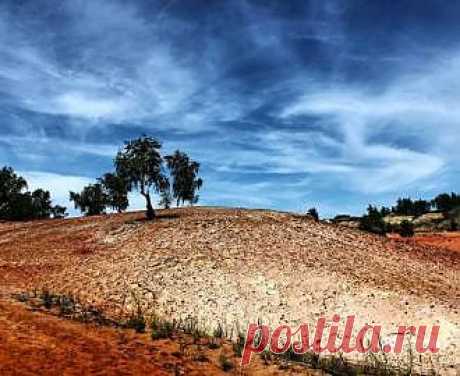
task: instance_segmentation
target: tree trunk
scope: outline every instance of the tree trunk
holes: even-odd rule
[[[147,219],[152,220],[155,218],[155,212],[152,205],[151,200],[149,193],[144,194],[144,196],[146,199],[147,214],[146,212]]]

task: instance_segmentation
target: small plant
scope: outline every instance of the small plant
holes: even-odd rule
[[[356,376],[360,374],[358,368],[351,365],[344,359],[342,355],[336,357],[334,356],[329,357],[325,357],[320,360],[321,367],[320,368],[325,371],[332,375],[343,376]]]
[[[21,293],[15,294],[12,296],[20,302],[25,303],[29,301],[30,297],[28,293],[24,292]]]
[[[39,292],[35,290],[30,294],[25,292],[20,294],[15,295],[15,298],[34,307],[43,307],[48,310],[52,310],[51,314],[57,314],[66,318],[77,321],[87,323],[93,323],[98,325],[119,327],[124,325],[121,323],[111,319],[107,318],[101,310],[93,306],[84,305],[72,296],[57,294],[53,293],[46,289]]]
[[[295,353],[291,346],[283,355],[284,358],[288,361],[300,363],[309,363],[310,359],[310,358],[309,354],[297,354],[299,353]]]
[[[208,348],[212,350],[213,350],[217,349],[221,347],[220,343],[214,338],[212,338],[208,344]]]
[[[72,297],[68,297],[64,295],[62,295],[57,298],[57,302],[59,309],[59,314],[63,316],[67,316],[72,314],[75,313],[76,309],[76,304],[73,298]]]
[[[133,315],[127,320],[126,325],[127,328],[133,329],[138,333],[144,333],[145,331],[146,325],[146,321],[143,315],[135,314],[137,315]]]
[[[128,328],[134,329],[138,333],[144,333],[146,328],[146,322],[144,313],[141,301],[134,291],[130,290],[131,296],[133,300],[136,305],[136,311],[132,313],[125,325]]]
[[[313,368],[318,369],[320,364],[320,357],[318,353],[313,352],[309,352],[304,355],[304,362],[312,366]]]
[[[184,333],[187,334],[191,335],[193,337],[195,344],[200,338],[204,338],[208,336],[207,335],[205,331],[200,329],[199,325],[197,320],[193,318],[188,318],[190,319],[187,319],[182,329],[183,329]]]
[[[43,290],[41,296],[40,296],[43,306],[48,310],[52,308],[54,300],[54,295],[52,294],[47,290]]]
[[[236,356],[241,357],[243,352],[245,342],[245,338],[244,334],[240,333],[239,332],[236,342],[233,343],[233,350]]]
[[[150,325],[152,332],[151,331],[151,336],[152,340],[155,340],[171,338],[173,334],[175,329],[175,325],[173,323],[162,320],[155,316],[152,320]]]
[[[265,364],[266,365],[270,364],[272,360],[272,355],[270,351],[268,350],[264,350],[261,354],[261,358],[262,358]]]
[[[216,328],[213,333],[213,337],[218,338],[223,338],[224,336],[224,332],[222,327],[220,322]]]
[[[214,329],[213,334],[209,341],[208,346],[209,349],[217,349],[221,347],[220,339],[224,338],[224,332],[222,327],[220,323],[219,323],[217,327]]]
[[[232,370],[235,367],[232,361],[227,358],[228,357],[223,354],[221,354],[219,358],[219,363],[221,367],[224,372],[228,372]]]

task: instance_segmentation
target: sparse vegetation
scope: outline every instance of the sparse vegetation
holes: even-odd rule
[[[44,289],[38,292],[34,291],[32,294],[25,292],[13,295],[14,298],[35,308],[42,308],[55,314],[64,317],[77,321],[87,323],[93,323],[99,325],[120,327],[123,326],[121,323],[106,317],[101,310],[93,306],[84,304],[74,297],[63,294],[54,293],[46,289]]]
[[[144,333],[146,328],[146,321],[144,316],[139,314],[134,314],[127,320],[125,326],[128,328],[133,329],[138,333]]]
[[[313,352],[308,352],[304,354],[297,354],[290,348],[286,353],[276,355],[266,351],[260,354],[266,365],[273,363],[278,364],[280,369],[288,370],[293,365],[303,365],[307,369],[314,369],[323,371],[332,376],[357,376],[361,375],[378,376],[404,376],[437,375],[433,369],[427,369],[425,373],[420,373],[415,370],[415,364],[414,353],[409,349],[407,363],[397,365],[389,362],[385,353],[378,354],[369,353],[365,361],[354,362],[344,358],[342,354],[323,356]],[[137,333],[145,333],[146,321],[142,312],[138,310],[125,322],[119,322],[106,318],[101,311],[90,306],[86,306],[80,303],[72,297],[53,293],[45,289],[38,293],[22,293],[14,295],[17,300],[31,305],[35,307],[42,307],[51,312],[57,308],[58,315],[87,323],[95,323],[99,325],[109,325],[129,329],[135,329]],[[152,340],[167,339],[173,339],[175,331],[181,331],[194,337],[194,344],[196,333],[200,333],[201,338],[209,338],[206,347],[212,351],[221,348],[219,341],[223,339],[224,331],[220,325],[214,330],[212,338],[207,337],[197,329],[196,320],[188,320],[188,324],[180,325],[176,322],[171,322],[154,316],[149,324],[152,331],[151,336]],[[218,364],[223,371],[229,372],[236,368],[235,364],[225,352],[224,347],[218,358]],[[236,356],[241,357],[245,341],[244,335],[240,333],[237,339],[233,344],[233,350]],[[199,362],[210,362],[209,358],[203,350],[203,345],[199,344],[192,360]],[[176,356],[181,357],[182,353],[178,352]]]
[[[319,221],[319,214],[316,208],[310,208],[309,210],[308,208],[307,214],[316,221]]]
[[[241,357],[243,352],[244,348],[245,341],[246,339],[244,334],[240,332],[236,340],[233,344],[233,352],[234,352],[236,356]]]
[[[362,230],[382,235],[389,232],[395,232],[399,233],[404,237],[408,237],[413,235],[415,230],[412,220],[429,213],[442,213],[445,219],[439,225],[441,230],[456,231],[459,227],[460,220],[457,212],[460,208],[460,195],[453,193],[449,194],[443,193],[429,201],[421,199],[413,200],[410,198],[399,198],[396,203],[391,209],[383,206],[379,209],[377,206],[369,205],[366,215],[358,218]],[[351,221],[352,217],[348,216],[336,216],[333,221],[336,222],[346,222],[346,217]],[[386,219],[399,216],[403,217],[400,223],[391,223]]]
[[[231,360],[224,354],[221,354],[219,357],[219,363],[223,371],[228,372],[234,369],[235,367],[235,366]]]
[[[155,340],[171,338],[174,332],[175,328],[175,327],[174,323],[172,323],[154,316],[150,324],[151,330],[151,336],[153,340]]]
[[[352,361],[344,358],[343,354],[329,355],[321,357],[318,353],[308,352],[304,354],[297,354],[291,349],[284,354],[276,355],[266,352],[260,354],[267,364],[274,361],[280,361],[283,369],[288,369],[290,364],[304,365],[308,369],[313,369],[320,370],[330,375],[337,376],[358,376],[362,375],[375,376],[406,376],[437,375],[433,369],[426,369],[421,373],[415,371],[413,366],[414,360],[414,355],[409,352],[409,357],[408,364],[391,364],[384,353],[379,354],[369,353],[364,361]]]
[[[401,222],[399,230],[399,234],[403,237],[412,237],[414,234],[414,227],[413,223],[406,220],[405,220]]]
[[[383,219],[384,217],[381,211],[376,207],[369,205],[367,210],[367,214],[362,217],[360,221],[360,229],[366,231],[381,235],[383,235],[387,232],[388,228],[384,220]]]

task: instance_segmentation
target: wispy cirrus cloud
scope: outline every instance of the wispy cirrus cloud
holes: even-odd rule
[[[300,210],[311,203],[322,207],[329,216],[340,210],[360,210],[368,201],[385,203],[400,194],[421,195],[430,194],[439,188],[454,189],[459,182],[457,172],[460,113],[456,107],[459,99],[460,48],[455,38],[457,4],[438,6],[428,1],[422,8],[412,4],[408,12],[400,12],[390,4],[384,10],[379,2],[358,5],[336,1],[313,1],[265,4],[248,0],[190,5],[174,1],[98,1],[78,0],[51,7],[45,0],[20,2],[5,1],[0,6],[0,162],[37,174],[55,174],[60,187],[69,184],[68,190],[80,188],[76,180],[66,180],[64,176],[96,177],[112,167],[112,157],[124,140],[145,133],[162,138],[166,153],[180,147],[201,162],[206,185],[202,193],[203,202],[210,204],[226,203]]]
[[[339,128],[343,138],[341,161],[353,166],[347,175],[355,189],[371,192],[379,192],[404,190],[413,183],[421,183],[426,179],[431,177],[436,179],[444,170],[448,164],[458,160],[454,151],[460,140],[458,125],[460,121],[460,113],[455,105],[460,99],[455,77],[460,73],[460,61],[455,51],[452,55],[443,56],[415,71],[402,72],[377,92],[365,87],[351,87],[341,84],[330,87],[317,84],[313,89],[286,106],[279,115],[283,119],[301,118],[303,116],[318,116],[328,119]]]

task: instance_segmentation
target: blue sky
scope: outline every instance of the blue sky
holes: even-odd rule
[[[162,139],[165,154],[179,147],[201,163],[205,184],[201,194],[201,204],[261,207],[300,211],[315,205],[324,217],[346,212],[361,213],[368,203],[391,204],[397,196],[429,197],[441,191],[459,191],[460,96],[460,2],[454,1],[241,1],[118,1],[114,0],[30,1],[0,1],[0,165],[11,165],[30,181],[32,188],[39,186],[49,189],[59,203],[68,205],[68,190],[77,190],[112,168],[112,159],[124,140],[146,134]],[[131,207],[142,207],[142,201],[134,196]]]

